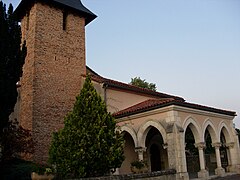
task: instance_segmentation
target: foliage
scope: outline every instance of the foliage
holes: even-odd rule
[[[94,88],[91,79],[88,75],[81,91],[77,97],[72,111],[65,117],[64,122],[65,125],[63,129],[53,134],[53,138],[49,153],[49,162],[56,165],[57,173],[64,177],[94,177],[108,174],[111,170],[115,171],[116,168],[120,167],[124,159],[123,152],[123,143],[124,143],[122,135],[116,130],[116,123],[113,117],[108,112],[105,104]]]
[[[2,148],[2,163],[16,157],[20,154],[31,154],[33,151],[33,143],[32,138],[31,131],[25,129],[20,126],[17,120],[13,120],[15,121],[12,121],[9,127],[5,129],[2,135],[2,142],[1,140]]]
[[[47,164],[34,164],[33,167],[32,172],[34,172],[38,174],[38,175],[49,174],[54,173],[54,168],[51,166]]]
[[[131,165],[132,167],[136,167],[137,169],[141,169],[148,166],[146,161],[141,161],[143,160],[139,161],[138,160],[131,162]]]
[[[20,27],[17,21],[14,20],[13,15],[13,7],[10,3],[7,13],[6,10],[6,5],[0,0],[0,110],[1,108],[0,115],[0,133],[2,133],[3,129],[9,125],[9,115],[13,112],[14,106],[16,102],[17,96],[17,89],[16,84],[19,80],[22,73],[22,66],[23,66],[26,54],[26,47],[24,43],[22,50],[20,45],[21,43],[21,36]]]
[[[136,86],[143,88],[149,89],[155,91],[157,90],[156,84],[152,83],[145,82],[147,81],[144,79],[143,80],[139,77],[134,77],[136,78],[131,78],[131,80],[130,84]]]

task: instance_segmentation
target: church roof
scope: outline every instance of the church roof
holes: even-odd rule
[[[225,110],[215,108],[192,103],[186,102],[181,101],[170,98],[166,98],[168,99],[150,99],[137,104],[122,110],[115,113],[112,115],[116,118],[120,118],[136,114],[152,110],[165,107],[172,105],[174,105],[188,108],[200,110],[210,112],[222,114],[232,116],[236,116],[236,112]]]
[[[113,80],[105,78],[101,76],[87,66],[87,71],[91,76],[93,81],[100,82],[98,83],[103,83],[103,86],[108,87],[116,88],[117,89],[126,90],[146,95],[150,96],[152,98],[134,105],[127,108],[119,111],[112,115],[116,118],[120,118],[152,110],[173,105],[189,108],[194,109],[210,112],[222,114],[232,116],[236,116],[236,112],[220,109],[215,108],[187,102],[181,97],[171,95],[159,92],[154,91],[144,88],[142,88],[128,84]]]
[[[97,16],[89,10],[82,4],[80,0],[39,0],[37,1],[41,2],[57,6],[61,8],[73,11],[85,18],[86,18],[86,25],[96,18]],[[27,10],[34,4],[35,0],[22,0],[14,12],[17,17],[17,18],[21,19],[25,14],[26,10]]]
[[[142,88],[128,84],[114,80],[105,78],[99,75],[87,66],[87,74],[88,72],[91,76],[92,80],[98,82],[104,84],[102,85],[108,88],[112,88],[124,90],[129,91],[140,94],[146,95],[153,98],[172,98],[181,101],[186,101],[181,97],[175,96],[159,92],[154,91],[144,88]]]

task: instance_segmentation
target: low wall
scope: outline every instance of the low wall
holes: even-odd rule
[[[167,170],[155,172],[150,173],[134,174],[118,175],[114,175],[101,177],[87,178],[81,178],[76,180],[126,180],[135,179],[152,180],[176,180],[176,170],[170,169],[172,170]]]

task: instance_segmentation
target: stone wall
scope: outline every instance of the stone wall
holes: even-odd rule
[[[85,54],[85,19],[69,12],[68,12],[66,20],[66,30],[63,29],[63,10],[55,7],[40,3],[35,3],[34,5],[22,20],[22,36],[23,40],[26,40],[27,48],[27,55],[23,70],[23,76],[21,80],[20,107],[20,122],[25,128],[33,130],[34,149],[33,160],[39,162],[45,162],[48,157],[48,151],[53,131],[57,131],[58,129],[63,127],[63,121],[64,117],[72,108],[75,101],[75,97],[80,93],[82,79],[81,75],[86,73]]]
[[[176,180],[176,171],[174,170],[164,170],[166,171],[161,171],[149,173],[138,174],[134,174],[118,175],[107,176],[103,177],[87,178],[81,178],[77,180],[124,180],[135,179],[152,180]]]

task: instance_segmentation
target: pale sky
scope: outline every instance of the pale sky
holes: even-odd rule
[[[137,0],[82,0],[83,4],[99,17],[86,26],[86,34],[87,65],[101,75],[108,78],[128,83],[132,77],[138,76],[157,85],[158,91],[183,97],[186,101],[217,108],[235,111],[240,116],[240,0],[153,0],[149,1]],[[20,1],[18,0],[4,0],[3,3],[11,3],[16,7]],[[234,121],[237,127],[240,128],[240,117],[236,117]]]

